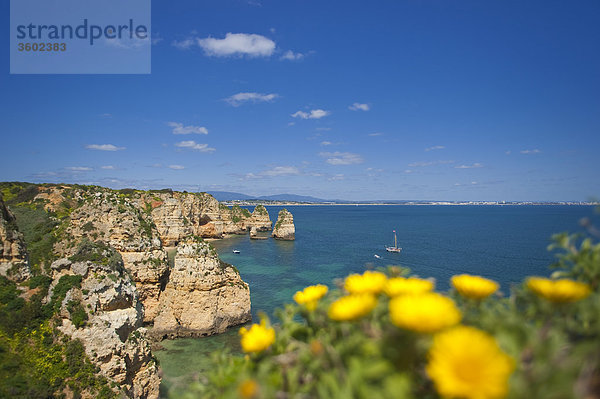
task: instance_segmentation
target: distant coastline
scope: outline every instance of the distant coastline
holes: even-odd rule
[[[271,206],[599,206],[600,202],[586,201],[555,201],[551,202],[531,201],[434,201],[419,201],[361,202],[307,202],[285,201],[245,200],[235,200],[231,201],[222,201],[225,205],[254,206],[258,205]]]

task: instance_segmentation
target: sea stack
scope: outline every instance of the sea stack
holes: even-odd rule
[[[252,227],[256,227],[256,231],[267,231],[271,230],[272,224],[268,213],[266,208],[262,205],[257,205],[251,215],[251,219]]]
[[[279,212],[277,221],[273,230],[272,237],[279,240],[295,240],[295,228],[293,220],[293,216],[288,210],[284,208]]]

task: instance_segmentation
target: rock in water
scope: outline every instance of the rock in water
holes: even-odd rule
[[[237,270],[231,265],[220,260],[215,250],[208,243],[198,240],[190,239],[178,244],[173,268],[170,272],[168,283],[161,294],[158,314],[154,319],[154,326],[150,333],[158,339],[192,336],[206,336],[223,332],[229,327],[251,320],[250,305],[250,293],[248,285],[242,280]]]
[[[295,228],[293,220],[293,215],[285,208],[280,211],[278,215],[278,219],[273,230],[272,237],[279,240],[295,240]]]
[[[251,215],[251,225],[252,223],[251,232],[253,227],[257,231],[267,231],[271,230],[272,223],[269,216],[267,209],[262,205],[257,205]]]

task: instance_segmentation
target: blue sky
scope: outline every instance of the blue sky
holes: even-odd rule
[[[584,200],[600,195],[600,51],[600,4],[596,1],[416,1],[346,2],[239,0],[203,1],[152,1],[152,73],[148,75],[9,75],[8,39],[0,43],[0,112],[2,152],[0,159],[0,180],[88,183],[120,188],[124,187],[235,191],[255,195],[292,193],[339,199],[530,200]],[[8,32],[9,2],[1,2],[3,32]]]

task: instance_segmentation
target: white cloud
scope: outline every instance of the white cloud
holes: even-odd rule
[[[535,154],[540,153],[542,152],[538,149],[530,149],[532,150],[526,149],[528,150],[523,150],[519,152],[522,154]]]
[[[253,173],[248,173],[243,177],[246,179],[250,180],[255,179],[259,179],[263,178],[263,176],[257,175]]]
[[[116,170],[117,168],[115,166],[111,165],[104,165],[106,166],[101,166],[101,169],[108,170]]]
[[[323,141],[319,144],[322,146],[328,146],[333,144],[332,142],[328,141]]]
[[[317,110],[311,110],[310,112],[298,111],[293,114],[290,115],[295,118],[308,119],[319,119],[326,116],[330,115],[330,113],[331,112],[320,109],[315,109]]]
[[[368,134],[368,136],[374,137],[381,136],[384,134],[380,132],[375,132],[373,133]]]
[[[218,39],[210,37],[203,39],[197,39],[197,43],[204,51],[207,56],[223,57],[233,56],[264,57],[271,56],[276,47],[275,42],[263,36],[255,34],[235,33],[227,33],[224,39]]]
[[[289,50],[288,49],[280,58],[280,60],[286,60],[295,61],[303,59],[305,56],[305,54],[299,53],[294,53],[293,51]]]
[[[94,170],[92,168],[88,167],[76,166],[72,166],[74,167],[66,167],[65,169],[76,172],[81,172]]]
[[[426,152],[434,150],[440,150],[445,148],[445,146],[438,145],[436,146],[429,147],[425,149]]]
[[[423,167],[430,166],[435,164],[435,162],[414,162],[407,165],[410,167]]]
[[[108,113],[104,113],[100,115],[101,117],[106,118],[112,118],[112,114]]]
[[[479,168],[483,167],[483,164],[479,163],[474,163],[470,165],[461,165],[455,166],[455,168],[460,169],[466,169]]]
[[[506,150],[508,151],[505,151],[506,156],[507,155],[511,155],[512,152],[510,150]]]
[[[268,170],[261,172],[261,175],[268,176],[282,176],[299,175],[300,171],[296,167],[290,166],[276,166]]]
[[[181,50],[185,50],[190,48],[196,44],[197,44],[197,39],[193,39],[189,38],[191,39],[187,39],[180,41],[176,40],[172,42],[172,45],[177,48]]]
[[[351,106],[347,107],[351,110],[356,111],[360,110],[363,111],[368,111],[370,110],[370,106],[368,104],[358,103],[354,102]]]
[[[123,150],[126,148],[124,147],[118,147],[112,144],[89,144],[91,145],[86,145],[86,147],[84,148],[90,149],[104,151],[116,151]]]
[[[329,127],[318,127],[314,130],[321,131],[330,131],[333,129]]]
[[[150,38],[140,39],[136,37],[130,39],[124,39],[126,38],[119,39],[117,38],[105,39],[101,42],[107,46],[126,50],[137,49],[141,48],[145,46],[150,46],[152,43]]]
[[[185,166],[181,165],[168,165],[168,168],[175,170],[181,170],[185,169]]]
[[[410,167],[424,167],[436,165],[441,164],[450,164],[456,162],[452,160],[439,160],[439,161],[419,162],[414,162],[407,165]]]
[[[337,181],[344,180],[344,174],[337,174],[327,179],[330,181]]]
[[[265,94],[252,92],[243,92],[232,95],[224,100],[233,106],[238,106],[245,102],[249,101],[254,103],[261,102],[270,102],[279,97],[278,94],[273,93],[269,94]]]
[[[186,148],[199,151],[202,152],[212,152],[216,150],[215,148],[208,147],[208,144],[203,144],[197,143],[192,140],[188,140],[190,141],[185,141],[177,142],[174,146],[181,148]]]
[[[275,166],[267,170],[262,171],[258,173],[248,173],[244,175],[244,179],[249,180],[261,179],[269,177],[292,176],[301,175],[300,171],[297,167],[291,166]]]
[[[455,183],[454,186],[469,186],[478,185],[479,183],[475,181],[473,181],[469,183]]]
[[[322,152],[318,154],[322,157],[326,158],[326,162],[332,165],[345,165],[358,164],[364,162],[363,158],[358,154],[346,152],[339,152]]]
[[[177,135],[186,134],[208,134],[207,128],[200,126],[195,126],[191,125],[189,126],[185,126],[181,123],[175,122],[168,122],[167,125],[173,128],[172,133]]]

